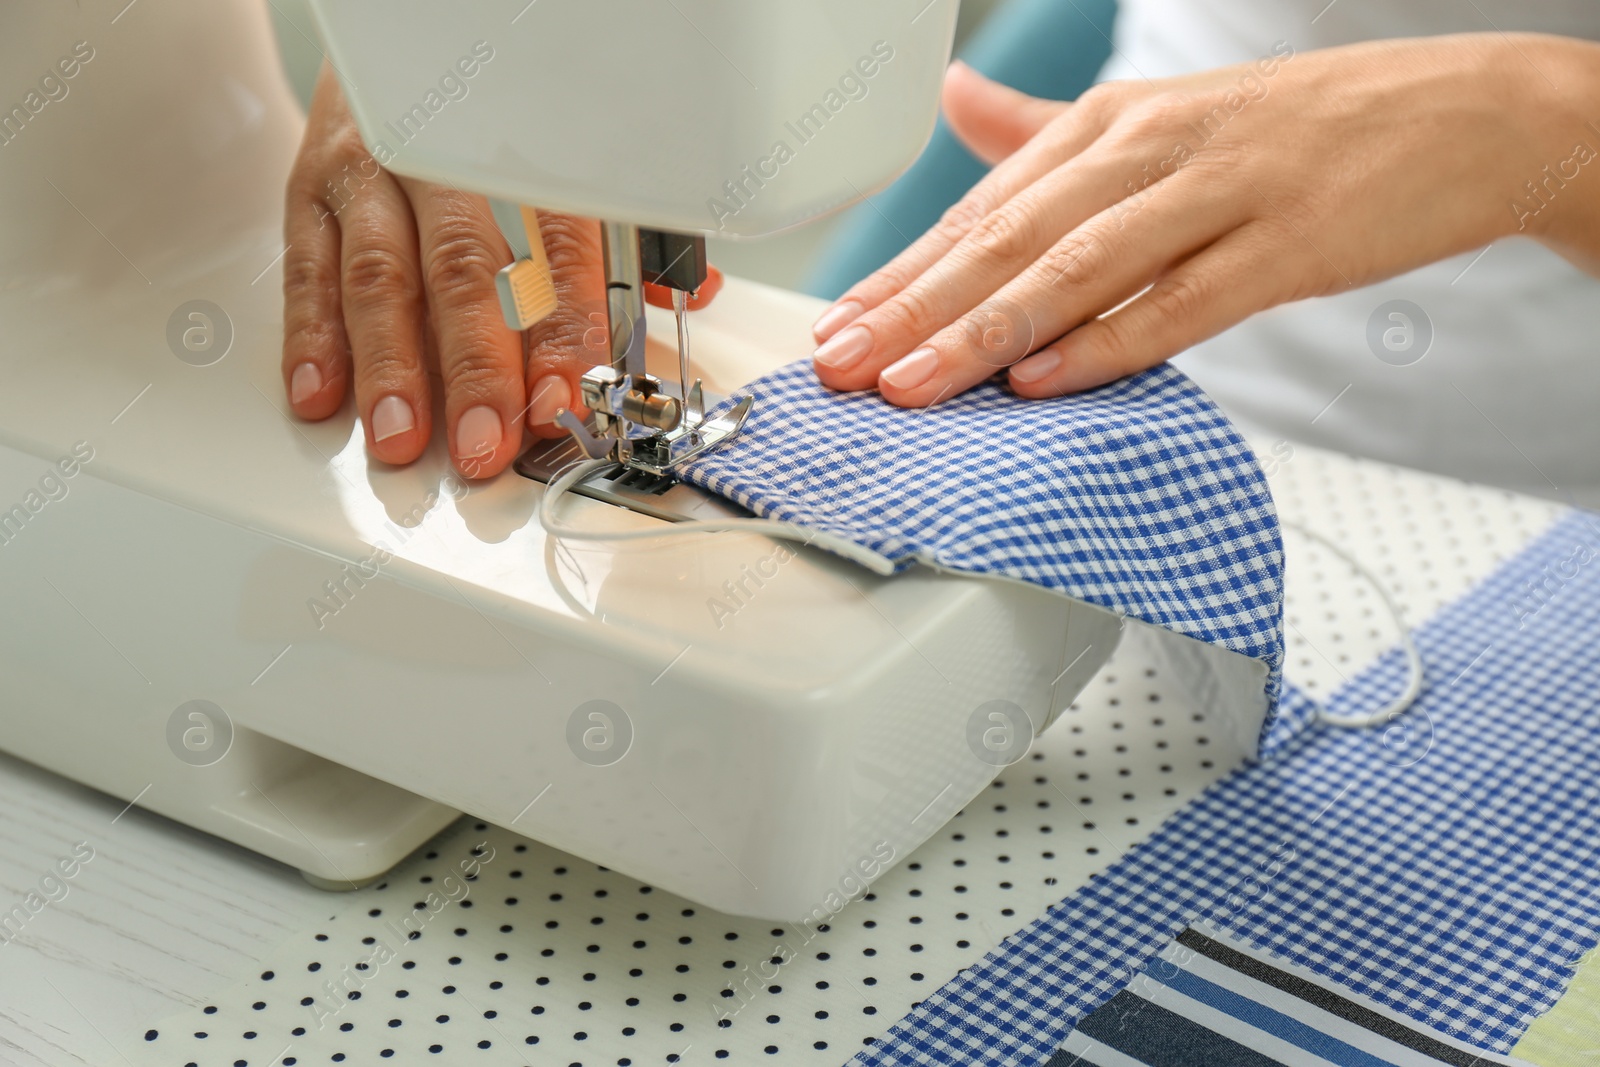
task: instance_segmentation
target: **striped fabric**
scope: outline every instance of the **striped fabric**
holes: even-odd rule
[[[1521,1061],[1492,1057],[1423,1028],[1374,1003],[1336,988],[1317,975],[1259,951],[1213,928],[1190,927],[1169,943],[1129,985],[1081,1021],[1045,1067],[1440,1067],[1504,1067]]]

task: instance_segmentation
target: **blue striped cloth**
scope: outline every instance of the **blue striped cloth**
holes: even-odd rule
[[[918,561],[943,569],[1024,580],[1264,662],[1268,708],[1275,700],[1283,655],[1281,541],[1276,512],[1256,459],[1223,413],[1182,372],[1166,364],[1092,391],[1052,400],[1023,400],[993,380],[928,410],[896,409],[871,392],[837,394],[819,384],[809,362],[801,360],[751,383],[757,404],[739,438],[685,467],[684,480],[731,498],[758,515],[838,534],[902,568]]]
[[[1045,1067],[1297,1067],[1302,1064],[1341,1067],[1505,1067],[1517,1061],[1490,1057],[1462,1042],[1449,1040],[1376,1004],[1338,988],[1324,979],[1209,928],[1189,927],[1168,944],[1130,984],[1081,1020]]]
[[[1039,1064],[1051,1060],[1081,1020],[1116,996],[1181,931],[1198,921],[1442,1036],[1497,1054],[1507,1052],[1532,1019],[1554,1005],[1600,929],[1600,516],[1574,511],[1482,584],[1416,631],[1429,679],[1416,705],[1386,728],[1348,730],[1311,726],[1270,760],[1248,765],[1211,789],[1112,867],[932,995],[857,1058],[862,1067],[902,1064]],[[1406,672],[1397,652],[1383,658],[1335,694],[1330,711],[1367,709],[1397,690]],[[1283,704],[1304,709],[1306,697],[1286,686]]]

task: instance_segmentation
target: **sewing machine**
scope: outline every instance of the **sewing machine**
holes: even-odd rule
[[[829,912],[939,828],[1069,703],[1115,647],[1121,623],[1108,612],[1033,588],[918,569],[887,578],[818,551],[736,532],[642,543],[558,542],[536,520],[543,485],[511,470],[483,484],[460,481],[439,445],[406,469],[369,462],[352,413],[311,425],[289,416],[279,375],[282,188],[300,129],[260,4],[117,3],[8,11],[0,68],[67,85],[0,146],[0,460],[1,748],[113,795],[107,818],[133,804],[297,867],[318,884],[344,887],[373,880],[465,811],[722,910],[783,920]],[[707,232],[751,235],[798,223],[880,187],[915,156],[931,126],[954,21],[954,0],[756,6],[713,0],[647,4],[515,0],[472,7],[322,0],[318,16],[369,145],[451,75],[471,92],[447,99],[389,165],[518,204],[583,212],[607,219],[614,361],[597,372],[618,403],[561,443],[664,477],[673,501],[571,498],[569,521],[617,531],[736,509],[669,481],[687,447],[716,447],[686,381],[729,395],[766,370],[806,355],[817,301],[735,280],[694,322],[692,365],[684,369],[676,323],[643,319],[637,234],[694,248]],[[481,40],[494,50],[469,79],[456,62]],[[58,62],[82,40],[91,54],[68,79]],[[658,395],[655,419],[632,419],[641,396]]]

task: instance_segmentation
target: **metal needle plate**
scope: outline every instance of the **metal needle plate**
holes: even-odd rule
[[[739,518],[750,518],[752,513],[732,502],[682,482],[670,475],[660,475],[612,464],[574,486],[573,492],[668,521]],[[535,442],[513,463],[513,470],[525,477],[548,485],[567,465],[585,457],[577,442],[570,435]],[[709,396],[704,399],[706,408],[713,407],[721,399]]]

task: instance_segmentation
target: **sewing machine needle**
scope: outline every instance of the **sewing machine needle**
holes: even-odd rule
[[[671,291],[677,331],[680,371],[680,392],[682,400],[683,419],[689,418],[689,347],[686,310],[688,293],[674,287]]]

